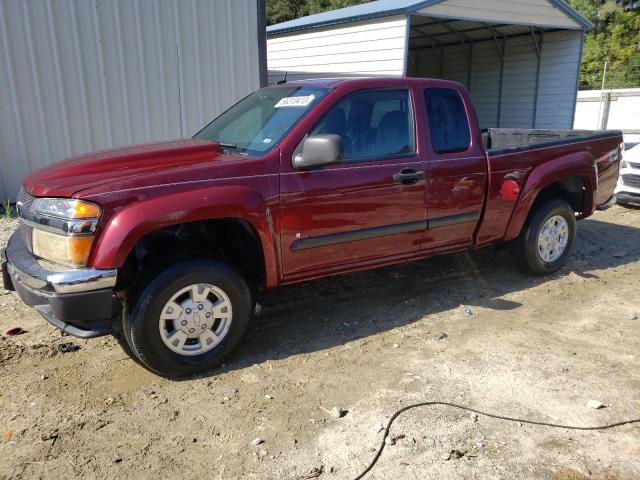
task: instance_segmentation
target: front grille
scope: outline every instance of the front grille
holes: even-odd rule
[[[33,253],[32,244],[32,227],[28,226],[21,222],[20,221],[19,227],[19,231],[22,238],[29,252]]]
[[[25,192],[22,187],[16,199],[16,206],[19,217],[22,217],[21,212],[31,212],[35,206],[34,204],[35,198]],[[22,238],[30,253],[33,253],[32,242],[32,227],[28,226],[24,222],[20,221],[19,231]]]
[[[627,186],[635,188],[640,188],[640,175],[630,174],[626,174],[621,176],[622,179],[622,183]]]
[[[17,206],[18,210],[22,209],[31,213],[35,199],[36,198],[24,192],[24,188],[21,188],[18,194],[16,201]]]

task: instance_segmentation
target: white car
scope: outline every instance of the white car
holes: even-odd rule
[[[632,148],[623,153],[620,165],[620,174],[615,192],[618,204],[631,204],[640,206],[640,143]]]

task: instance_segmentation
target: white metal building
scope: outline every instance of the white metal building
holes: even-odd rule
[[[229,106],[266,82],[264,0],[38,0],[0,0],[0,198],[15,198],[22,179],[29,171],[72,155],[114,146],[190,136]]]
[[[584,31],[593,25],[561,0],[379,0],[374,2],[318,14],[267,27],[267,54],[270,83],[281,80],[286,72],[288,79],[345,76],[401,75],[447,79],[461,82],[469,89],[474,100],[482,127],[557,128],[572,128],[578,84]]]

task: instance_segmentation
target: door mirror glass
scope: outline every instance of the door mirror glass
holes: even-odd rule
[[[317,166],[333,164],[342,162],[343,158],[343,146],[341,137],[336,134],[319,134],[308,136],[304,141],[302,147],[302,151],[294,156],[293,163],[295,169],[302,170],[308,169]]]

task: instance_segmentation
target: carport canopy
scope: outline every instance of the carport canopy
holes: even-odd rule
[[[584,31],[593,26],[562,0],[448,0],[378,0],[369,3],[309,16],[268,27],[268,57],[273,81],[284,71],[292,72],[295,78],[353,75],[403,75],[454,80],[463,84],[471,91],[482,127],[557,128],[570,128],[573,122]]]

